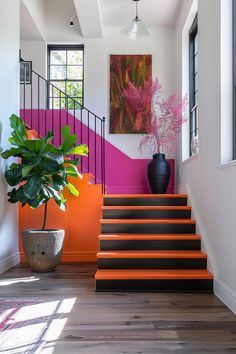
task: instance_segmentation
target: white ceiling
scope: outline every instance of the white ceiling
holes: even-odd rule
[[[74,42],[81,39],[83,33],[85,37],[96,38],[96,34],[94,30],[94,23],[97,22],[97,37],[99,37],[101,32],[101,27],[125,27],[135,16],[135,2],[131,0],[38,0],[21,0],[21,17],[20,21],[21,27],[21,39],[41,40],[43,36],[39,33],[44,33],[45,40],[49,42]],[[171,27],[175,24],[181,4],[184,0],[140,0],[138,3],[139,17],[145,22],[148,27]],[[78,15],[75,21],[75,25],[72,29],[69,25],[70,17]],[[42,6],[41,19],[33,18],[39,16],[39,10]],[[94,34],[87,37],[85,32]],[[30,12],[25,5],[30,5]],[[80,6],[75,7],[75,3]]]
[[[174,25],[181,5],[184,0],[140,0],[138,3],[138,14],[140,18],[144,21],[147,26],[152,27],[164,26],[165,27],[170,27]],[[126,25],[131,19],[135,17],[135,2],[131,0],[100,0],[101,14],[102,18],[102,22],[105,27],[122,27]]]
[[[21,1],[20,4],[20,38],[23,40],[42,40],[42,37],[38,29],[29,12],[23,1]]]

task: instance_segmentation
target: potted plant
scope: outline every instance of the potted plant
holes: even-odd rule
[[[179,99],[175,93],[166,99],[162,99],[162,87],[157,79],[155,80],[145,82],[144,87],[137,88],[128,80],[127,87],[123,92],[124,96],[134,108],[137,114],[136,125],[133,129],[139,131],[142,129],[148,133],[142,137],[139,148],[142,154],[144,149],[149,149],[153,154],[153,159],[148,165],[148,178],[152,193],[159,194],[165,193],[168,187],[170,176],[170,167],[168,162],[165,158],[163,151],[172,147],[177,135],[181,130],[182,125],[186,120],[186,116],[187,98]]]
[[[7,159],[11,157],[15,157],[19,159],[13,162],[7,169],[5,173],[6,182],[14,189],[8,192],[8,202],[13,203],[21,202],[23,207],[27,204],[32,208],[37,208],[44,205],[44,216],[41,228],[36,230],[26,230],[22,231],[22,238],[25,255],[28,262],[34,271],[41,272],[53,271],[61,259],[64,236],[64,230],[56,229],[46,229],[47,213],[47,208],[50,198],[54,200],[61,210],[65,210],[66,200],[63,194],[64,189],[67,188],[73,196],[78,196],[79,192],[69,180],[69,176],[82,178],[77,169],[79,159],[70,159],[67,155],[83,155],[87,156],[88,148],[86,145],[75,145],[77,139],[76,135],[70,134],[70,127],[65,125],[62,129],[63,142],[59,147],[55,147],[50,143],[54,137],[54,133],[50,130],[44,138],[40,137],[35,140],[28,139],[27,130],[26,126],[22,119],[13,114],[10,118],[10,123],[13,130],[9,139],[9,143],[14,146],[1,154],[2,158]]]

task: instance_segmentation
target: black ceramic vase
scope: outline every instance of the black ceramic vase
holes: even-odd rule
[[[168,162],[165,158],[165,154],[159,153],[153,155],[153,159],[152,160],[148,165],[148,177],[151,190],[153,194],[165,194],[167,190],[169,182],[170,176],[170,166]]]

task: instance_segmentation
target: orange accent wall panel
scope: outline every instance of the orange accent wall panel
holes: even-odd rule
[[[80,197],[75,197],[66,192],[65,195],[67,199],[67,208],[65,212],[61,211],[53,200],[50,201],[48,207],[48,219],[46,227],[49,228],[58,228],[65,229],[65,235],[64,248],[61,262],[63,262],[95,261],[98,250],[98,236],[100,232],[100,226],[102,198],[101,187],[100,185],[89,184],[89,175],[84,175],[83,181],[71,178],[71,182],[77,187],[80,192]],[[22,229],[41,228],[43,217],[43,207],[36,209],[32,209],[27,206],[23,207],[19,206],[19,236]],[[20,236],[20,245],[21,261],[25,261],[25,259]]]

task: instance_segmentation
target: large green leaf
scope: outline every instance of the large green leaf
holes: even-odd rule
[[[22,119],[17,116],[14,114],[12,114],[10,118],[10,124],[13,130],[14,130],[12,134],[13,138],[20,142],[20,144],[23,144],[23,146],[26,139],[27,141],[27,131],[26,126]]]
[[[20,157],[22,153],[22,150],[19,148],[11,148],[11,149],[4,151],[1,155],[3,159],[6,159],[13,156],[14,157]]]
[[[16,167],[15,168],[16,164],[12,164],[10,168],[5,172],[5,176],[7,183],[11,186],[15,186],[19,184],[21,182],[22,178],[22,167],[21,165]]]
[[[15,204],[13,203],[17,203],[18,201],[17,197],[16,196],[16,192],[17,192],[16,188],[14,188],[9,192],[7,193],[8,199],[9,202]]]
[[[68,155],[78,155],[87,156],[88,154],[88,146],[84,144],[80,145],[74,147],[70,150],[68,151]]]
[[[48,190],[55,201],[61,210],[62,209],[64,212],[65,208],[65,199],[63,195],[53,188],[51,187],[47,187]]]
[[[79,176],[78,170],[77,170],[76,166],[70,165],[71,166],[67,166],[66,169],[66,173],[68,176],[77,177]]]
[[[22,172],[22,176],[23,178],[27,176],[29,173],[34,167],[34,165],[29,165],[24,167],[23,166]]]
[[[59,169],[60,165],[55,161],[50,159],[43,158],[45,159],[42,159],[39,165],[40,167],[48,173],[55,173],[59,171]]]
[[[71,194],[75,196],[79,196],[79,192],[73,184],[69,183],[68,182],[67,186]]]
[[[40,193],[41,185],[42,181],[41,177],[37,175],[32,175],[24,185],[23,188],[24,193],[27,198],[31,200],[35,199]]]
[[[45,153],[44,152],[43,157],[45,157],[50,160],[57,162],[59,164],[60,164],[64,163],[64,159],[63,154],[59,152],[55,153],[53,153],[47,152],[49,153]]]
[[[43,141],[40,151],[42,154],[49,143],[54,137],[55,135],[53,131],[48,131],[46,137],[42,139]]]
[[[67,125],[63,127],[61,131],[62,133],[63,138],[63,142],[60,148],[64,154],[64,155],[69,153],[68,152],[73,146],[76,142],[77,138],[77,136],[70,133],[70,126]]]
[[[63,177],[58,174],[53,174],[55,175],[52,175],[53,186],[56,190],[60,191],[64,189],[67,184],[67,182]]]
[[[67,162],[70,164],[75,165],[73,166],[78,166],[78,165],[80,161],[80,159],[78,158],[76,159],[71,159]]]

